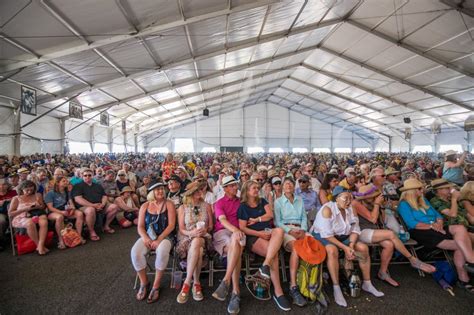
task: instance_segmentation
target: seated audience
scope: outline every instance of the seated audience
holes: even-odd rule
[[[450,225],[445,228],[443,218],[429,203],[424,197],[424,187],[422,183],[416,179],[409,179],[404,182],[404,186],[400,189],[402,193],[398,210],[409,230],[411,237],[429,250],[437,248],[454,251],[454,262],[458,275],[460,285],[473,294],[474,288],[469,284],[470,279],[467,272],[474,272],[474,253],[472,248],[472,244],[465,226],[461,225]]]
[[[12,220],[12,226],[15,228],[22,228],[26,229],[27,234],[37,246],[36,250],[39,255],[46,255],[49,251],[45,245],[48,228],[48,222],[42,195],[37,192],[37,187],[35,183],[26,179],[19,185],[19,195],[14,197],[11,202],[9,210],[9,215]]]
[[[259,273],[262,278],[270,279],[273,285],[274,293],[273,298],[279,308],[285,311],[291,310],[291,306],[284,294],[280,282],[278,254],[283,242],[284,231],[280,228],[272,228],[273,212],[270,206],[266,200],[259,197],[259,185],[256,181],[250,180],[245,183],[242,189],[241,196],[241,204],[238,210],[239,225],[240,229],[247,235],[246,240],[246,246],[247,250],[266,258],[259,269]]]
[[[69,181],[66,177],[58,176],[55,181],[53,189],[46,194],[44,201],[49,211],[48,218],[49,220],[54,222],[56,231],[58,238],[58,249],[64,249],[66,248],[60,231],[64,228],[64,219],[75,219],[75,228],[79,235],[82,235],[82,231],[84,220],[84,214],[80,211],[76,209],[70,193],[68,190]],[[82,244],[84,244],[86,240],[82,239]]]
[[[181,259],[187,259],[186,278],[177,299],[178,303],[182,304],[187,302],[191,285],[193,281],[192,293],[194,301],[202,301],[204,298],[200,281],[201,268],[203,267],[204,255],[212,249],[212,238],[210,233],[213,228],[213,216],[211,208],[203,199],[202,188],[206,183],[193,182],[188,186],[184,195],[183,203],[178,210],[178,222],[179,226],[178,241],[176,248],[177,253]]]
[[[139,277],[140,285],[136,297],[139,301],[144,300],[148,296],[147,303],[153,303],[158,300],[161,280],[168,263],[170,252],[174,243],[174,236],[176,221],[176,211],[173,203],[166,199],[165,182],[158,182],[150,186],[149,190],[148,201],[141,206],[138,217],[138,233],[140,237],[135,243],[131,250],[131,257],[133,266]],[[146,270],[147,264],[147,255],[151,250],[155,250],[155,266],[156,272],[152,287],[148,295],[148,283]]]
[[[115,199],[115,203],[118,207],[118,211],[116,217],[117,220],[121,227],[127,228],[133,225],[137,225],[138,221],[138,212],[140,207],[139,204],[134,201],[132,197],[132,193],[133,191],[131,187],[125,186],[120,193],[120,196]]]
[[[339,184],[339,179],[338,181],[339,176],[336,174],[327,173],[325,176],[320,188],[319,194],[319,198],[320,202],[322,205],[330,201],[333,201],[332,191],[333,191],[335,187]]]
[[[332,194],[335,200],[324,204],[318,214],[311,230],[315,238],[321,242],[326,247],[327,255],[327,266],[333,285],[333,292],[336,303],[341,306],[347,307],[347,303],[345,299],[339,284],[339,250],[343,251],[346,260],[350,261],[358,259],[363,279],[362,289],[372,294],[377,297],[381,297],[385,295],[376,289],[371,282],[370,267],[370,259],[368,246],[364,243],[358,240],[360,233],[361,233],[357,216],[352,210],[351,204],[352,196],[350,192],[344,190],[343,186],[338,186],[334,189]]]

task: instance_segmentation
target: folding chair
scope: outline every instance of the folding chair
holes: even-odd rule
[[[146,259],[146,275],[149,276],[153,276],[156,274],[156,270],[154,266],[153,260],[149,258],[156,256],[156,254],[154,250],[147,252]],[[171,259],[171,267],[167,267],[165,271],[165,273],[170,272],[171,276],[170,284],[170,288],[172,288],[174,279],[175,257],[176,253],[173,247],[173,256]],[[137,289],[138,283],[139,283],[139,279],[138,274],[136,274],[135,281],[133,287],[133,289]]]

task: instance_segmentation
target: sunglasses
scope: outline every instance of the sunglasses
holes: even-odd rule
[[[281,182],[276,182],[272,185],[281,185]]]
[[[125,175],[123,174],[121,174],[117,176],[121,177],[125,177]]]
[[[299,180],[301,181],[298,182],[303,183],[308,183],[308,181]]]
[[[83,177],[92,177],[92,174],[83,174]]]
[[[248,177],[250,175],[246,174],[241,174],[241,177]]]

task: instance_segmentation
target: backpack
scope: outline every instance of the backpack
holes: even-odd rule
[[[301,294],[309,300],[313,302],[317,301],[326,307],[327,303],[322,290],[323,285],[323,281],[322,264],[310,264],[300,259],[300,262],[297,273],[297,283]]]

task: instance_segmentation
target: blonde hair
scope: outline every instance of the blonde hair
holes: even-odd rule
[[[166,194],[166,190],[164,186],[160,186],[158,187],[157,187],[149,192],[148,193],[146,198],[148,202],[151,202],[156,201],[155,195],[154,193],[155,189],[159,189],[162,188]],[[167,197],[163,198],[166,199],[166,198]]]
[[[474,200],[474,181],[469,181],[464,184],[460,191],[461,197],[460,195],[460,200],[464,200],[473,202]]]
[[[195,193],[202,190],[207,184],[207,182],[196,182],[188,185],[187,188],[188,190],[195,189],[191,194],[186,194],[185,192],[183,199],[183,204],[188,206],[192,204],[192,197],[194,194]],[[204,198],[202,194],[201,195],[200,201],[203,202],[204,200]]]
[[[402,193],[400,197],[400,201],[404,200],[410,205],[412,209],[416,210],[420,210],[422,209],[426,210],[430,208],[429,207],[426,203],[423,197],[424,196],[417,196],[416,193],[416,189],[412,189],[402,192]]]
[[[248,180],[243,184],[241,192],[241,197],[240,199],[241,203],[247,204],[248,205],[249,198],[248,196],[248,192],[251,186],[254,185],[259,185],[256,181],[252,180]],[[257,195],[256,199],[257,205],[260,201],[260,199]]]

